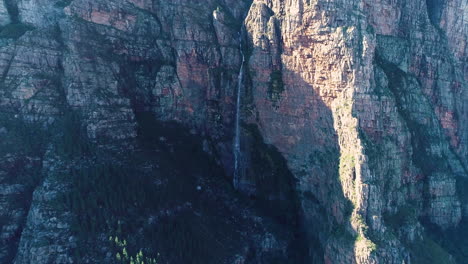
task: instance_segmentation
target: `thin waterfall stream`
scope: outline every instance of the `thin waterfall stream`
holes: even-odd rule
[[[242,59],[240,70],[238,76],[237,93],[236,108],[235,133],[234,146],[234,170],[233,185],[235,189],[238,189],[241,173],[241,155],[240,136],[241,106],[241,99],[243,83],[244,74],[244,70],[245,56],[243,51],[242,38],[242,30],[239,34],[239,46]]]

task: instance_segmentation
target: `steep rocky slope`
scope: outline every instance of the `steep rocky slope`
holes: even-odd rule
[[[324,209],[331,231],[340,225],[345,231],[338,234],[323,234],[321,240],[325,248],[325,260],[331,263],[395,263],[424,261],[414,248],[429,247],[421,221],[436,229],[465,228],[460,222],[466,215],[466,198],[463,190],[466,186],[466,101],[466,38],[468,29],[465,16],[467,3],[463,1],[275,1],[254,1],[246,21],[248,39],[252,46],[250,65],[253,86],[252,121],[259,125],[267,142],[276,145],[285,156],[292,171],[299,181],[298,187],[307,226],[317,225],[321,218],[317,216],[316,199]],[[346,247],[347,234],[357,238]],[[431,261],[438,263],[434,255]],[[427,252],[437,251],[430,247]]]
[[[251,1],[217,0],[93,0],[0,0],[0,263],[115,263],[120,249],[114,238],[125,239],[130,256],[140,251],[162,263],[465,263],[467,255],[468,191],[468,61],[467,57],[468,7],[467,0],[255,0]],[[232,185],[234,170],[233,143],[238,86],[241,94],[240,160],[236,188]]]

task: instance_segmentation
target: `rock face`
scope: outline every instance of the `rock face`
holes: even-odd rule
[[[299,0],[207,1],[183,0],[0,0],[0,208],[0,263],[113,263],[124,255],[113,241],[115,237],[128,240],[128,254],[134,256],[140,250],[164,263],[464,263],[468,247],[465,226],[468,221],[468,61],[467,57],[468,7],[467,0]],[[245,57],[241,109],[241,173],[237,191],[232,188],[234,131],[238,77],[242,59],[240,46]]]

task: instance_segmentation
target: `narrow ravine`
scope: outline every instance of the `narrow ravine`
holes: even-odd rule
[[[237,90],[236,111],[235,131],[234,148],[234,170],[233,185],[236,190],[239,186],[239,182],[241,174],[241,156],[240,135],[241,105],[242,88],[243,86],[244,70],[245,56],[243,51],[242,38],[242,30],[239,34],[239,47],[242,59],[241,66],[239,71],[238,80]]]

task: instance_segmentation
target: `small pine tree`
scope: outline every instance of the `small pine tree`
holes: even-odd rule
[[[117,261],[121,263],[130,264],[157,264],[156,258],[145,257],[142,249],[141,248],[135,256],[131,256],[127,250],[126,245],[127,247],[127,241],[125,240],[121,240],[116,236],[115,238],[111,236],[110,235],[109,240],[109,241],[115,245],[118,249],[118,251],[115,256]],[[159,252],[157,255],[159,256]]]

